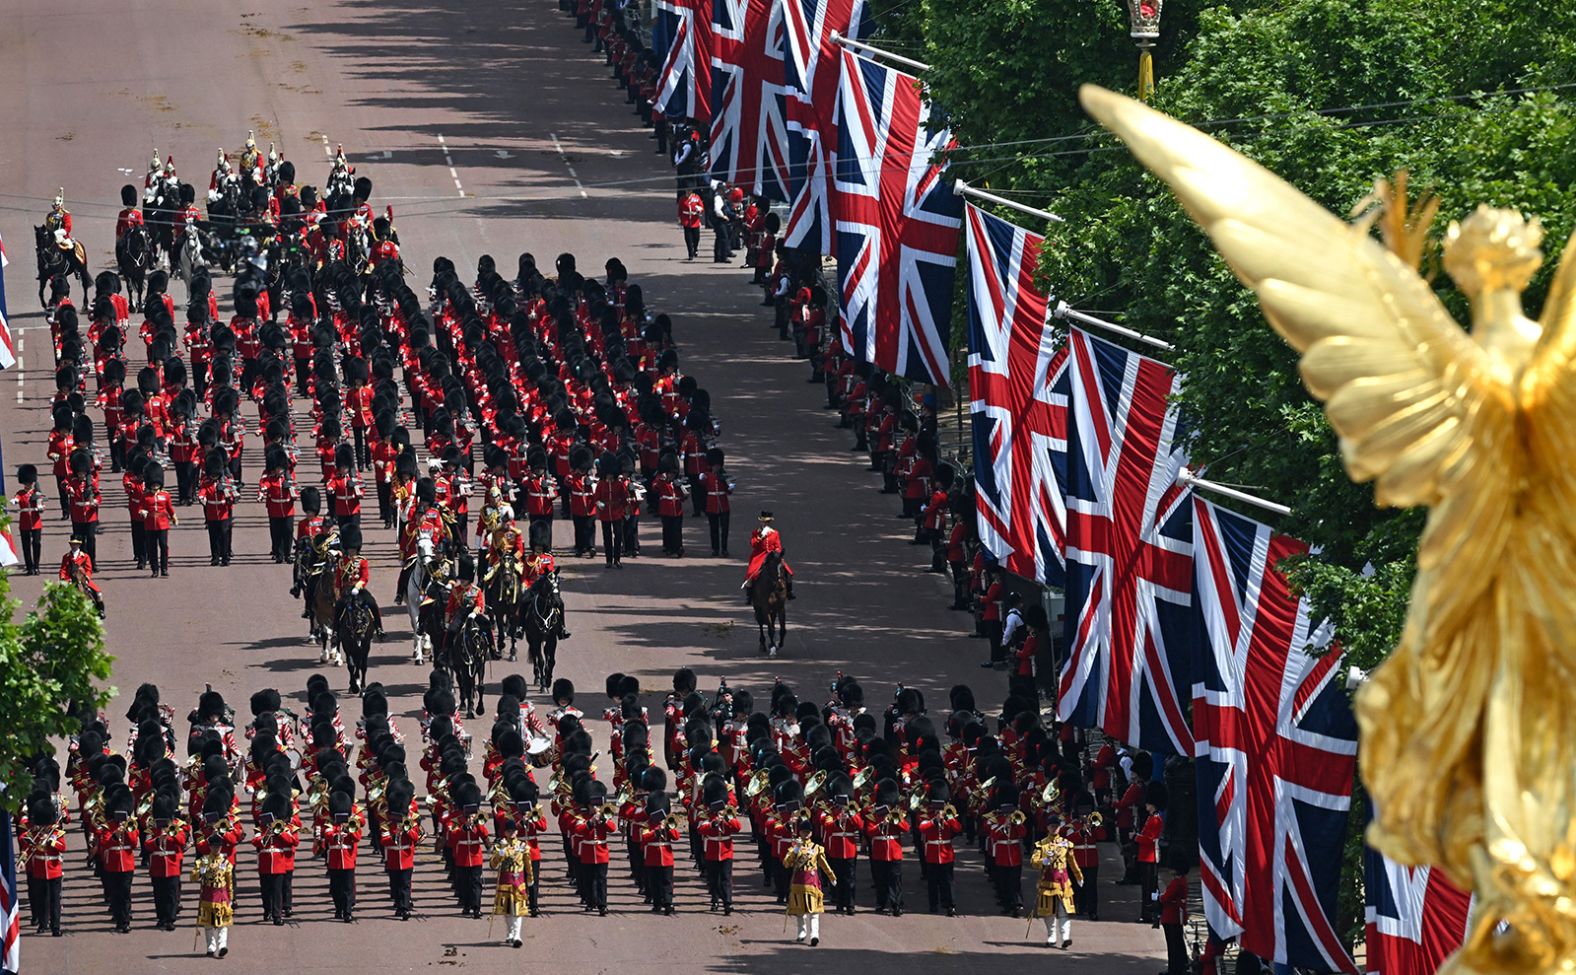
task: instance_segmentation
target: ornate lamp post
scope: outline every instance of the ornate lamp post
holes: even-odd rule
[[[1154,87],[1153,63],[1151,50],[1158,38],[1161,13],[1164,0],[1126,0],[1129,14],[1130,34],[1140,50],[1138,97],[1146,101],[1150,98]]]

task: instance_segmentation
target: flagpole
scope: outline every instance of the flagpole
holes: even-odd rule
[[[1069,319],[1150,345],[1165,351],[1174,351],[1174,347],[1168,343],[1144,334],[1073,309],[1064,301],[1058,301],[1052,313],[1057,320]]]
[[[833,31],[830,36],[832,42],[843,47],[872,54],[920,71],[929,71],[929,65],[844,36],[839,32]]]
[[[1197,477],[1191,470],[1183,466],[1177,476],[1177,482],[1183,485],[1210,491],[1259,508],[1285,516],[1290,515],[1292,511],[1289,507],[1207,479]]]
[[[957,195],[975,198],[1010,208],[1022,213],[1051,222],[1064,223],[1065,219],[1055,213],[1034,208],[973,187],[961,179],[954,179],[954,193]]]

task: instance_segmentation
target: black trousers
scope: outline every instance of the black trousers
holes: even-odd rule
[[[553,516],[549,515],[533,515],[529,517],[528,542],[533,549],[539,545],[544,545],[551,549],[552,540]]]
[[[601,521],[604,552],[607,566],[620,564],[623,548],[623,534],[621,522]]]
[[[376,482],[376,490],[378,505],[379,517],[385,528],[393,528],[394,520],[392,486],[390,482],[379,477]]]
[[[996,865],[994,874],[997,890],[997,895],[1003,909],[1009,911],[1021,907],[1021,887],[1022,865],[1010,866]]]
[[[196,465],[190,461],[176,461],[174,465],[177,482],[177,502],[183,505],[191,504],[195,498],[196,480]]]
[[[1004,662],[1006,658],[1005,648],[1002,643],[1003,629],[1003,623],[999,620],[985,620],[986,633],[990,643],[990,659],[992,663]]]
[[[53,932],[60,931],[62,878],[44,879],[28,876],[28,889],[30,909],[33,926],[40,930],[47,928]]]
[[[647,865],[644,872],[653,908],[666,908],[672,906],[673,902],[674,870],[673,866],[655,866]]]
[[[718,263],[730,261],[732,254],[731,247],[732,242],[731,233],[726,223],[717,220],[713,225],[714,234],[713,261]]]
[[[729,531],[730,512],[722,512],[720,513],[707,513],[710,535],[711,546],[714,556],[727,551]]]
[[[352,424],[354,452],[358,470],[363,470],[370,466],[371,460],[366,438],[366,428],[358,425]]]
[[[600,910],[605,910],[607,906],[607,885],[608,863],[589,864],[581,863],[579,867],[580,873],[585,879],[585,891],[587,906]]]
[[[1083,883],[1079,885],[1076,891],[1076,904],[1079,912],[1090,920],[1097,920],[1099,911],[1099,897],[1098,884],[1099,866],[1082,867]]]
[[[390,894],[396,913],[409,913],[412,909],[411,883],[413,870],[409,869],[388,871]]]
[[[950,910],[954,908],[954,863],[928,863],[926,873],[929,908],[934,913],[939,907]]]
[[[208,521],[206,525],[208,534],[211,560],[216,561],[220,564],[228,564],[231,554],[232,518],[219,521]]]
[[[292,544],[292,518],[288,516],[282,517],[269,517],[269,523],[271,546],[271,554],[273,558],[282,562],[290,559]]]
[[[297,394],[302,397],[310,396],[309,383],[312,372],[312,358],[295,357],[295,382]]]
[[[38,529],[29,529],[21,531],[21,542],[26,571],[30,574],[37,574],[40,569],[42,530]]]
[[[336,521],[341,531],[353,527],[359,530],[361,526],[361,515],[359,513],[351,515],[336,515]],[[464,538],[463,528],[457,523],[456,527],[460,538]]]
[[[266,874],[260,876],[261,896],[264,919],[283,919],[283,874]]]
[[[1162,925],[1166,941],[1168,962],[1167,975],[1188,975],[1190,968],[1188,955],[1182,925],[1169,923]]]
[[[157,529],[146,532],[147,559],[150,568],[156,570],[162,574],[167,574],[169,554],[169,529]]]
[[[1158,905],[1153,896],[1157,891],[1158,864],[1140,861],[1137,865],[1140,890],[1140,921],[1152,921],[1158,910]]]
[[[146,534],[144,524],[134,516],[130,526],[131,541],[133,556],[137,568],[143,568],[147,557],[145,539]]]
[[[166,877],[152,877],[152,889],[156,920],[161,923],[174,924],[179,914],[181,891],[181,875]]]
[[[663,549],[664,553],[681,553],[683,549],[682,533],[683,521],[683,515],[678,516],[662,516]]]
[[[902,878],[902,860],[872,860],[871,865],[873,885],[875,889],[878,908],[889,908],[895,911],[902,911],[903,901]]]
[[[708,861],[707,868],[710,896],[714,902],[720,901],[724,907],[731,907],[733,900],[733,860],[728,860]]]
[[[633,557],[638,557],[640,553],[639,536],[639,517],[626,517],[622,523],[622,552]]]
[[[574,546],[575,554],[594,554],[595,544],[595,519],[591,516],[573,516],[574,534]]]
[[[133,871],[104,871],[101,877],[113,922],[118,926],[128,926],[131,922],[131,906]]]
[[[857,860],[853,858],[841,859],[828,858],[828,862],[832,868],[833,876],[832,899],[837,910],[852,910],[855,905],[855,881]]]
[[[700,227],[683,227],[683,235],[688,257],[693,259],[697,256],[701,238],[701,231]]]
[[[354,909],[356,900],[355,869],[336,870],[331,868],[328,872],[330,894],[334,905],[336,919],[351,915]]]
[[[456,891],[462,910],[475,913],[480,911],[482,880],[482,868],[478,866],[471,867],[457,866],[454,870]]]
[[[82,540],[82,548],[92,559],[96,569],[98,565],[96,554],[96,536],[97,522],[80,522],[72,521],[72,535]]]
[[[194,358],[191,363],[191,375],[194,391],[200,399],[206,390],[208,384],[209,364],[207,360],[199,360]],[[303,388],[301,395],[306,397],[307,393]]]

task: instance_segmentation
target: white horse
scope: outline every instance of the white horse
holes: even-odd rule
[[[199,270],[206,271],[207,267],[202,253],[202,231],[195,221],[188,220],[186,224],[186,232],[183,237],[176,269],[177,275],[189,289],[194,275]]]
[[[422,533],[416,539],[417,550],[406,586],[405,601],[410,620],[413,637],[413,664],[422,664],[434,651],[430,634],[424,633],[421,624],[422,605],[430,578],[429,568],[437,559],[436,547],[430,534]]]

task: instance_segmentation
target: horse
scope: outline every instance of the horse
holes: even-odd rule
[[[151,239],[145,227],[139,224],[132,224],[116,243],[116,260],[120,275],[127,283],[129,296],[132,300],[133,307],[140,307],[143,303],[144,290],[146,278],[152,267],[155,258]]]
[[[528,643],[528,657],[532,664],[534,680],[540,690],[547,691],[552,683],[560,628],[563,622],[564,605],[560,594],[558,569],[554,569],[538,578],[529,589],[521,610],[524,633]]]
[[[485,713],[483,698],[485,668],[492,654],[491,639],[491,623],[483,617],[466,617],[455,632],[446,636],[445,649],[449,669],[454,675],[460,701],[463,705],[466,719]]]
[[[106,619],[105,605],[101,595],[90,583],[86,571],[81,564],[74,561],[69,566],[69,584],[80,592],[93,604],[100,619]]]
[[[181,241],[178,253],[174,261],[177,275],[188,288],[188,294],[194,276],[198,271],[207,269],[203,239],[203,231],[199,224],[194,221],[189,221]]]
[[[304,539],[297,547],[295,574],[298,580],[292,590],[304,592],[309,628],[308,640],[320,642],[320,663],[330,663],[331,655],[338,657],[339,649],[334,639],[335,611],[331,554],[320,552],[312,542]],[[342,662],[335,658],[334,663]]]
[[[350,679],[349,693],[358,693],[365,686],[374,622],[372,609],[368,606],[365,598],[351,598],[346,600],[345,607],[339,617],[336,631],[336,657],[342,657],[346,664]]]
[[[57,245],[51,232],[43,224],[35,226],[35,242],[38,282],[38,297],[41,307],[48,308],[45,298],[45,285],[57,275],[62,275],[68,278],[74,275],[80,279],[84,300],[91,294],[91,283],[88,271],[85,247],[78,241],[73,241],[71,249],[64,249]]]
[[[445,589],[435,578],[435,570],[443,561],[429,535],[423,534],[417,537],[417,553],[411,558],[404,596],[404,602],[409,616],[413,638],[413,663],[422,664],[429,656],[442,667],[437,650],[443,640],[443,622],[442,618]]]
[[[517,659],[516,642],[522,631],[519,623],[520,609],[522,601],[521,580],[514,558],[507,556],[484,575],[485,603],[496,627],[495,651],[501,654],[506,638],[509,646],[508,660],[513,661]]]
[[[785,640],[787,621],[787,584],[780,552],[769,552],[757,576],[750,584],[748,594],[758,625],[761,651],[774,658]]]

